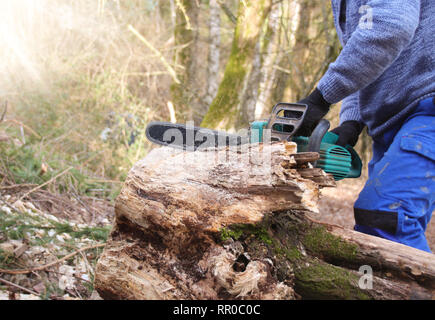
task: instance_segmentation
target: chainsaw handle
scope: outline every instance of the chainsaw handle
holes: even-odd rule
[[[351,146],[347,145],[346,148],[350,153],[352,157],[352,165],[351,170],[348,177],[351,178],[358,178],[361,176],[362,168],[362,161],[357,152]]]
[[[330,127],[330,123],[327,119],[322,119],[319,123],[314,130],[312,134],[309,138],[308,148],[308,152],[319,152],[322,141],[325,135],[328,131]],[[316,160],[313,164],[313,166],[316,166]]]
[[[347,145],[343,148],[347,149],[351,156],[351,167],[348,176],[345,178],[358,178],[361,176],[362,170],[362,161],[360,157],[356,151],[352,146],[348,145]],[[328,132],[328,134],[326,138],[327,142],[334,144],[338,141],[339,137],[338,135],[332,132]]]

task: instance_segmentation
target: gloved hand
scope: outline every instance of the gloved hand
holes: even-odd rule
[[[324,99],[320,91],[316,88],[309,96],[299,101],[298,103],[309,105],[303,122],[301,126],[297,131],[296,135],[301,136],[305,136],[309,137],[321,119],[328,113],[330,108],[330,104]]]
[[[346,145],[355,146],[362,131],[364,127],[365,126],[361,123],[357,121],[349,120],[351,121],[346,121],[344,122],[338,127],[330,131],[338,135],[339,137],[336,144],[345,147]]]

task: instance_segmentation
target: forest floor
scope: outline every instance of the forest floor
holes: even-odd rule
[[[70,195],[54,195],[42,190],[35,191],[29,200],[22,200],[22,195],[29,191],[27,186],[0,186],[0,300],[13,299],[56,299],[60,300],[77,299],[100,299],[93,286],[95,266],[108,236],[114,215],[113,202],[90,197],[74,197]],[[354,224],[353,211],[353,204],[363,186],[364,179],[339,181],[337,188],[323,188],[319,214],[312,215],[316,220],[352,229]],[[432,249],[435,249],[435,224],[431,223],[427,232],[427,237]],[[39,270],[27,271],[39,266]]]
[[[69,195],[55,195],[43,190],[35,191],[30,200],[22,200],[23,190],[27,188],[18,186],[0,186],[0,300],[28,300],[51,299],[60,300],[81,299],[94,299],[99,297],[93,290],[93,282],[96,263],[102,251],[110,231],[114,214],[113,205],[108,201],[87,197],[73,197]]]

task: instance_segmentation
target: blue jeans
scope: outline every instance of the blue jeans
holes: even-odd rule
[[[354,230],[380,237],[422,250],[431,252],[425,236],[425,232],[435,207],[435,109],[434,98],[422,100],[413,114],[400,127],[388,132],[381,137],[373,140],[373,157],[369,165],[369,178],[366,184],[354,206],[356,224]]]

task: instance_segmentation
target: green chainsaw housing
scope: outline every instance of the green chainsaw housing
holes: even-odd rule
[[[331,132],[327,132],[322,139],[319,152],[320,158],[316,163],[316,167],[321,169],[328,173],[332,174],[335,180],[338,181],[347,178],[357,178],[361,176],[362,166],[362,162],[356,151],[349,145],[345,147],[336,145],[339,136]],[[250,131],[250,143],[256,143],[263,141],[264,130],[267,129],[268,121],[256,121],[251,124]],[[308,152],[309,140],[311,138],[299,136],[300,137],[293,137],[292,141],[296,143],[298,148],[298,152]]]

